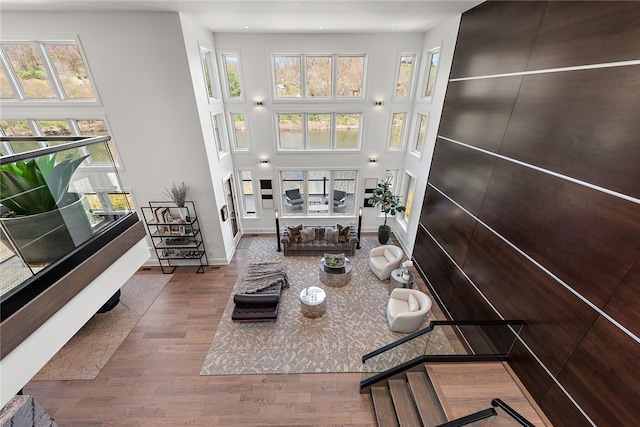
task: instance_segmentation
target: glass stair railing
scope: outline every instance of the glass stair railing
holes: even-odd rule
[[[513,346],[525,323],[519,320],[506,320],[502,321],[432,321],[428,327],[410,334],[403,338],[372,352],[362,356],[363,367],[360,388],[362,392],[378,382],[387,379],[421,364],[429,362],[497,361],[506,360]]]

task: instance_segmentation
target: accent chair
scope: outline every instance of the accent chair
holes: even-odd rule
[[[418,290],[405,288],[395,288],[392,292],[389,299],[387,307],[387,318],[390,329],[395,332],[403,332],[407,333],[416,331],[422,324],[426,315],[431,308],[432,302],[428,295]]]
[[[371,271],[381,280],[387,280],[390,278],[392,270],[398,268],[404,256],[404,251],[399,247],[392,245],[384,245],[372,249],[369,258],[369,266]]]

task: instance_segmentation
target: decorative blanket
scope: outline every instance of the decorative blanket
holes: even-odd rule
[[[289,284],[285,264],[278,262],[266,262],[264,263],[252,263],[248,265],[246,274],[242,281],[239,291],[239,293],[250,294],[256,293],[267,289],[273,286],[280,285],[282,289],[288,288]]]

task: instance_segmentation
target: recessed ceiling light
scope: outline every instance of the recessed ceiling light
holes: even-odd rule
[[[318,26],[318,29],[322,29],[325,27],[322,26]]]
[[[398,28],[397,27],[396,25],[393,25],[389,28],[394,29]]]
[[[246,25],[242,27],[245,29],[248,29],[249,27],[250,26]]]

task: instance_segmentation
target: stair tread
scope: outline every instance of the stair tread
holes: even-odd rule
[[[421,424],[407,381],[402,379],[397,380],[388,380],[391,395],[400,427],[411,427],[420,426]]]
[[[376,418],[379,427],[399,427],[392,399],[389,389],[385,387],[372,387],[371,392]]]
[[[428,427],[439,425],[448,421],[446,417],[431,383],[425,372],[406,372],[410,390],[413,394],[415,403],[423,425]]]

